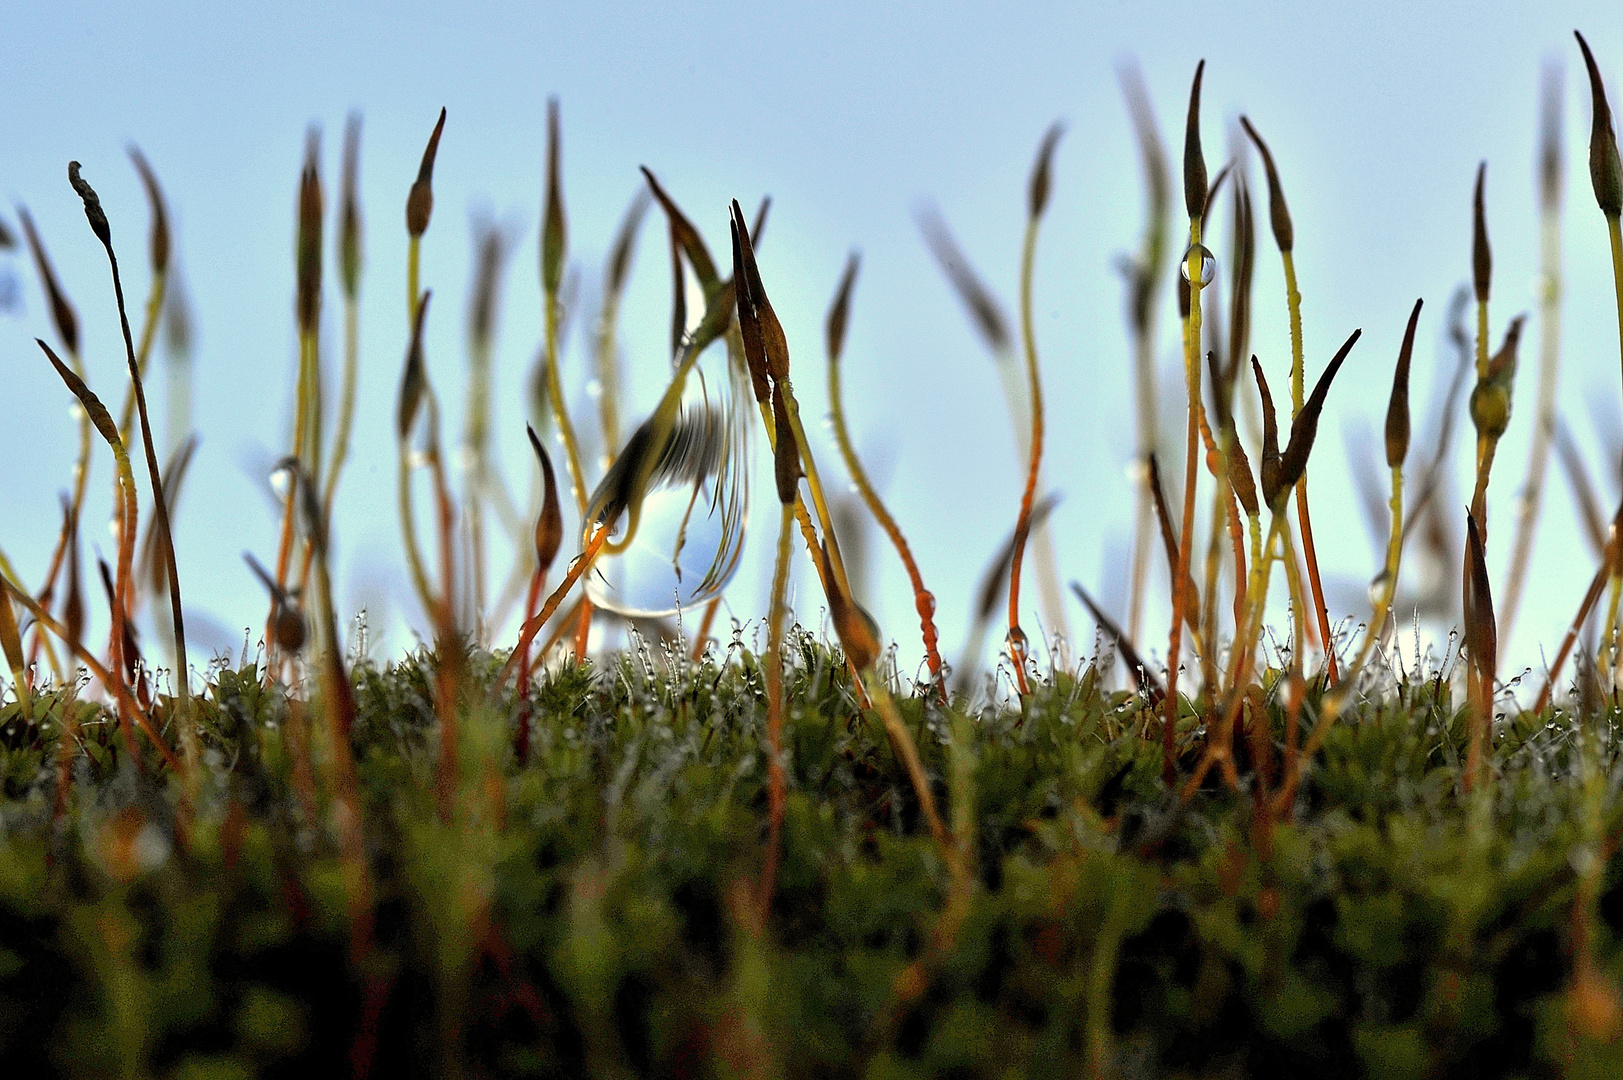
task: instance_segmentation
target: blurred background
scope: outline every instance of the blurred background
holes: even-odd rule
[[[212,4],[25,4],[8,14],[0,67],[7,116],[0,165],[0,220],[12,234],[26,204],[79,315],[90,385],[114,401],[125,391],[123,348],[106,265],[64,174],[79,159],[111,217],[133,311],[146,293],[147,202],[125,149],[138,144],[163,184],[172,214],[179,291],[190,313],[190,413],[200,440],[175,523],[195,660],[257,642],[267,604],[240,553],[274,559],[278,517],[264,475],[289,444],[298,343],[293,313],[295,196],[308,127],[318,126],[329,211],[323,350],[334,402],[343,328],[331,244],[345,116],[361,113],[364,240],[359,417],[333,529],[341,615],[365,609],[375,656],[410,648],[427,624],[405,574],[395,502],[394,404],[407,342],[404,200],[439,108],[448,110],[421,273],[436,295],[425,344],[449,448],[460,442],[468,360],[467,306],[480,228],[494,224],[508,241],[495,352],[497,462],[521,497],[536,471],[524,435],[528,381],[543,333],[538,251],[548,96],[560,99],[572,298],[562,377],[577,425],[595,430],[588,345],[609,245],[649,166],[726,263],[728,200],[773,199],[760,267],[793,349],[795,386],[808,421],[827,411],[822,321],[849,251],[863,253],[844,356],[845,401],[853,439],[903,528],[937,600],[944,655],[961,662],[977,580],[1014,525],[1023,470],[995,366],[922,237],[919,216],[937,212],[1012,320],[1029,171],[1044,130],[1064,121],[1036,264],[1035,323],[1049,414],[1042,488],[1062,494],[1050,520],[1060,582],[1079,581],[1124,619],[1133,523],[1134,402],[1123,261],[1138,249],[1147,214],[1140,157],[1118,76],[1136,63],[1175,166],[1192,71],[1206,58],[1203,140],[1213,174],[1234,149],[1241,112],[1269,139],[1293,210],[1309,378],[1355,327],[1365,331],[1329,399],[1311,469],[1316,540],[1333,619],[1365,620],[1386,526],[1365,513],[1387,497],[1380,434],[1398,344],[1415,297],[1426,299],[1414,359],[1415,463],[1430,455],[1438,402],[1456,363],[1445,329],[1451,294],[1470,279],[1471,184],[1484,159],[1494,266],[1492,344],[1517,312],[1535,313],[1540,277],[1537,183],[1541,82],[1550,63],[1563,70],[1565,219],[1560,412],[1608,516],[1617,498],[1623,403],[1608,243],[1586,176],[1589,96],[1572,28],[1585,31],[1618,104],[1623,90],[1623,7],[1614,3],[1523,5],[1036,4],[576,5],[275,4],[224,12]],[[0,547],[35,588],[54,545],[77,439],[68,394],[31,339],[54,340],[48,305],[25,247],[0,251]],[[1552,461],[1526,595],[1501,674],[1508,678],[1554,649],[1596,565],[1559,462]],[[627,426],[647,415],[670,371],[670,253],[658,209],[644,217],[621,319]],[[1535,316],[1524,334],[1514,417],[1495,466],[1489,570],[1501,590],[1533,426],[1540,328]],[[1251,344],[1282,398],[1291,356],[1280,261],[1267,229],[1261,167],[1250,155],[1259,222]],[[765,613],[776,519],[769,462],[758,438],[751,533],[722,610],[752,634]],[[916,617],[902,566],[877,531],[845,540],[867,549],[864,595],[907,674],[921,670]],[[1165,445],[1182,469],[1181,367],[1171,276],[1159,289],[1157,351]],[[96,456],[84,540],[110,559],[111,459]],[[1470,426],[1461,403],[1448,497],[1457,544],[1469,493]],[[1164,657],[1166,567],[1154,565],[1143,645]],[[805,559],[796,556],[797,615],[810,626],[827,622]],[[150,391],[161,446],[171,363],[161,339]],[[843,492],[846,474],[823,425],[812,432],[823,473]],[[1228,200],[1215,215],[1219,296],[1228,297]],[[1079,650],[1093,651],[1093,621],[1068,595],[1064,616]],[[1172,257],[1187,233],[1175,176]],[[1038,631],[1036,580],[1028,574],[1026,630]],[[1425,630],[1446,633],[1445,610]]]

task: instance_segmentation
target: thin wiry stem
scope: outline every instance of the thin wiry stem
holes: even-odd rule
[[[1016,527],[1010,575],[1008,648],[1017,685],[1022,697],[1029,693],[1027,638],[1019,624],[1019,594],[1021,571],[1040,469],[1044,437],[1044,410],[1032,312],[1032,291],[1035,251],[1040,219],[1035,213],[1028,220],[1022,249],[1020,299],[1020,315],[1023,345],[1031,394],[1031,442],[1029,464]]]
[[[71,641],[67,629],[8,577],[0,575],[0,587],[29,612],[40,626],[50,631],[68,646],[77,658],[95,678],[112,691],[122,707],[157,750],[170,769],[176,772],[183,772],[180,761],[163,741],[148,716],[127,686],[98,662],[94,655],[82,646]]]
[[[130,377],[133,383],[143,445],[158,526],[158,542],[164,554],[169,587],[177,677],[175,682],[177,722],[185,764],[185,775],[190,783],[200,762],[200,748],[191,707],[184,620],[172,531],[150,424],[146,400],[128,321],[118,264],[111,240],[110,228],[94,191],[80,178],[78,162],[69,165],[69,179],[84,201],[87,217],[108,256]]]
[[[896,549],[906,569],[914,592],[927,661],[933,682],[943,703],[947,701],[938,646],[938,637],[934,621],[935,598],[925,586],[921,573],[903,533],[874,488],[852,445],[843,407],[842,372],[837,346],[830,344],[827,369],[832,427],[839,451],[859,494]]]
[[[1295,489],[1298,522],[1302,533],[1302,547],[1306,560],[1319,636],[1324,649],[1328,684],[1335,685],[1338,680],[1338,668],[1317,560],[1311,525],[1308,497],[1308,475],[1305,466]],[[1292,419],[1300,412],[1304,403],[1304,350],[1301,320],[1301,297],[1298,289],[1292,250],[1281,252],[1286,282],[1292,349]]]
[[[1186,463],[1182,523],[1178,548],[1178,564],[1173,586],[1173,613],[1168,654],[1168,687],[1163,724],[1163,780],[1170,785],[1176,775],[1175,732],[1178,713],[1178,683],[1181,661],[1183,624],[1189,612],[1188,584],[1192,551],[1199,429],[1203,416],[1201,389],[1200,344],[1202,340],[1201,294],[1204,283],[1204,249],[1201,244],[1202,220],[1198,215],[1190,218],[1190,239],[1185,272],[1190,285],[1190,312],[1185,334],[1185,366],[1188,413],[1186,437]]]
[[[783,680],[783,626],[786,614],[786,595],[791,552],[794,511],[793,503],[783,503],[769,610],[767,651],[764,660],[766,682],[769,792],[769,834],[759,893],[759,904],[763,911],[768,909],[774,892],[785,798],[785,778],[782,760]]]

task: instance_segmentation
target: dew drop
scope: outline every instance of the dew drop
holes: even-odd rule
[[[620,552],[608,552],[598,560],[586,582],[587,594],[595,606],[637,617],[663,617],[710,600],[719,593],[737,569],[747,520],[749,464],[753,446],[753,396],[743,371],[725,380],[725,388],[716,400],[705,396],[702,382],[696,378],[684,403],[688,434],[681,440],[689,467],[657,477],[642,498],[639,524],[632,541]],[[613,534],[617,540],[625,526],[622,518]]]
[[[76,422],[85,419],[86,414],[82,405],[76,401],[69,406],[69,412],[70,418]]]
[[[1380,603],[1384,595],[1389,576],[1384,568],[1380,573],[1375,576],[1370,583],[1368,591],[1370,601],[1372,606]]]
[[[1203,245],[1193,245],[1184,252],[1180,260],[1180,272],[1185,281],[1190,281],[1189,268],[1192,257],[1199,255],[1201,262],[1201,273],[1200,284],[1204,286],[1212,282],[1216,272],[1216,260],[1212,252]]]
[[[1012,663],[1024,669],[1028,663],[1029,653],[1028,639],[1022,629],[1016,626],[1010,628],[1007,640],[1008,652]]]

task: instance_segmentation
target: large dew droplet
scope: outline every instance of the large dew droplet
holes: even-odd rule
[[[706,602],[720,593],[737,569],[742,549],[748,505],[748,464],[753,448],[753,399],[750,389],[733,378],[718,402],[704,395],[700,378],[700,395],[686,403],[664,456],[665,463],[643,496],[635,535],[623,551],[599,558],[587,581],[587,593],[593,605],[633,617],[662,617]],[[628,524],[623,514],[611,536],[618,541]],[[632,452],[635,436],[625,452]]]
[[[1212,252],[1203,245],[1197,244],[1186,249],[1180,260],[1180,272],[1185,281],[1191,281],[1189,270],[1192,257],[1199,256],[1201,269],[1200,285],[1204,286],[1211,283],[1216,273],[1216,260]]]

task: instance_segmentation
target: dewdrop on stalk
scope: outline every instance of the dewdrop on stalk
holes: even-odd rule
[[[711,599],[726,585],[739,565],[747,510],[748,466],[751,432],[748,391],[734,383],[714,402],[699,379],[695,379],[700,394],[685,402],[664,447],[652,447],[650,424],[637,429],[600,485],[588,509],[589,531],[595,530],[603,512],[626,500],[623,486],[632,483],[635,466],[655,455],[654,471],[640,497],[640,517],[629,537],[626,515],[622,515],[611,533],[611,542],[629,540],[622,551],[601,556],[587,583],[587,595],[595,606],[635,617],[662,617]]]
[[[1200,284],[1204,286],[1210,284],[1215,277],[1217,262],[1211,251],[1202,244],[1196,244],[1186,249],[1180,260],[1180,274],[1185,281],[1190,281],[1189,270],[1191,259],[1198,255],[1201,261]]]

